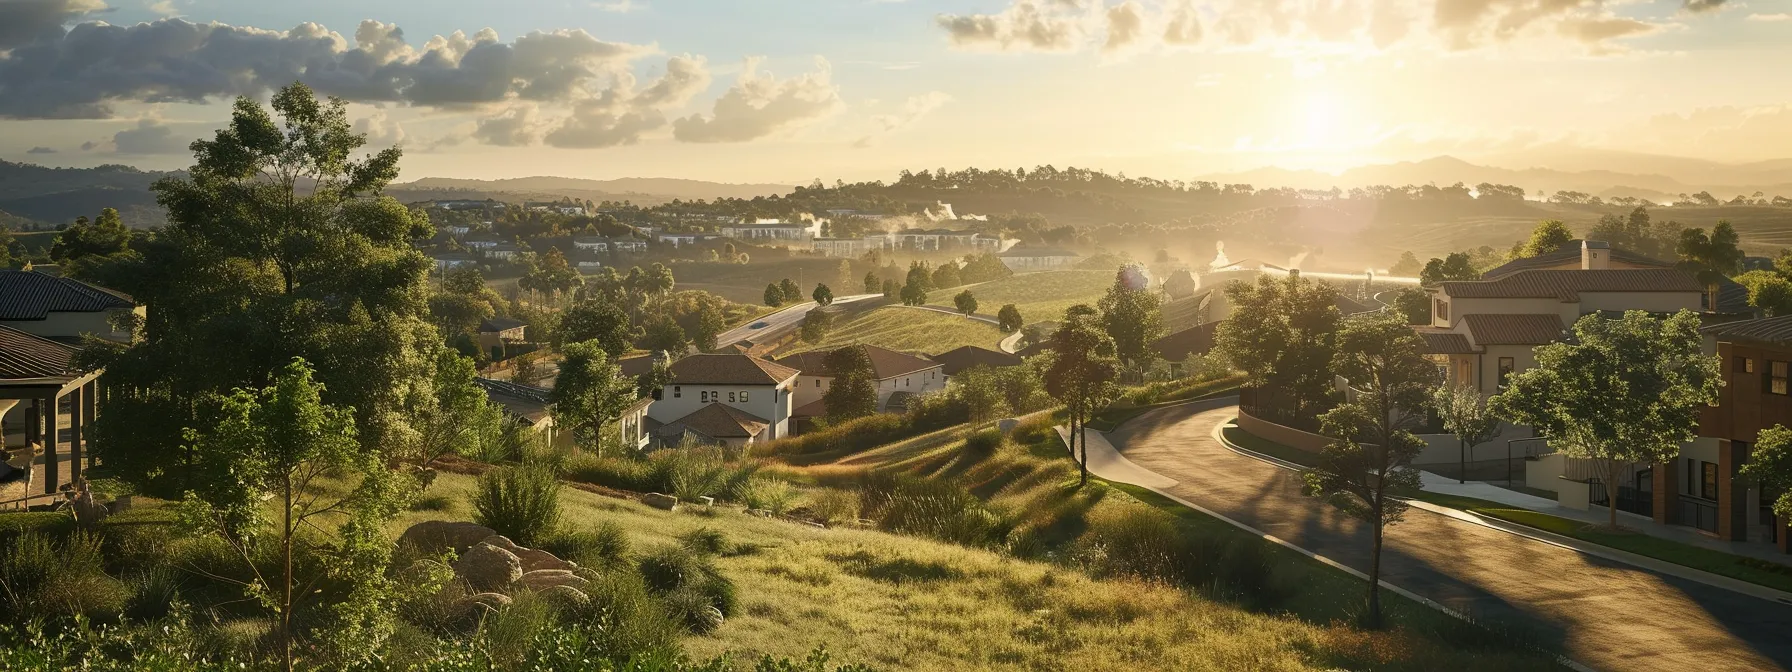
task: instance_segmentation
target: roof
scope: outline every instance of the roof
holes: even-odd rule
[[[687,430],[714,439],[741,438],[753,438],[770,425],[768,421],[736,408],[720,403],[711,403],[685,416],[667,423],[661,430],[662,435],[680,434]]]
[[[656,356],[652,354],[633,356],[619,358],[616,362],[620,369],[622,375],[637,378],[650,372],[656,360]]]
[[[820,417],[825,417],[827,414],[827,406],[825,396],[791,411],[791,418],[805,417],[809,418]]]
[[[1702,328],[1703,333],[1714,337],[1721,342],[1745,341],[1778,345],[1792,344],[1792,316],[1780,316],[1770,318],[1734,321],[1716,324]]]
[[[19,330],[0,325],[0,380],[11,380],[70,377],[71,372],[71,360],[75,351],[73,347]]]
[[[1513,260],[1482,274],[1482,279],[1489,280],[1507,276],[1524,270],[1546,269],[1572,263],[1578,265],[1581,255],[1581,246],[1583,242],[1596,248],[1608,244],[1601,241],[1572,240],[1554,252],[1533,257]],[[1727,277],[1718,278],[1718,294],[1715,312],[1728,313],[1752,313],[1748,298],[1748,291],[1746,287]],[[1675,267],[1672,263],[1613,247],[1609,248],[1611,261],[1641,266],[1651,266],[1665,269]]]
[[[1555,298],[1565,302],[1579,301],[1579,292],[1703,292],[1703,287],[1693,275],[1673,269],[1635,269],[1577,270],[1524,270],[1490,280],[1470,281],[1450,281],[1441,283],[1442,291],[1451,298]]]
[[[1335,304],[1341,314],[1346,316],[1377,311],[1380,307],[1374,307],[1357,301],[1338,293],[1335,298]]]
[[[942,366],[941,362],[869,344],[846,346],[864,348],[877,379],[885,380],[899,376]],[[779,364],[791,367],[807,375],[830,376],[825,363],[826,357],[833,351],[809,351],[784,357],[778,360]]]
[[[1465,335],[1447,330],[1431,327],[1415,327],[1415,331],[1423,341],[1423,354],[1470,354],[1478,352],[1469,342]]]
[[[1565,331],[1560,316],[1553,314],[1469,314],[1462,317],[1475,343],[1480,346],[1493,345],[1538,345],[1553,342],[1560,339]]]
[[[533,426],[537,426],[551,417],[549,397],[549,389],[478,377],[474,381],[486,391],[489,399],[503,407],[508,414]]]
[[[1166,335],[1153,342],[1151,347],[1166,360],[1179,362],[1184,361],[1191,355],[1202,355],[1208,353],[1214,347],[1214,337],[1218,326],[1222,322],[1216,321],[1203,324]]]
[[[1024,363],[1020,356],[975,346],[966,345],[949,351],[932,356],[933,361],[944,366],[944,375],[951,376],[979,365],[993,367],[1017,366]]]
[[[123,308],[134,308],[136,304],[132,298],[124,294],[71,279],[31,271],[13,270],[0,270],[0,321],[45,320],[50,312],[97,312]]]
[[[479,326],[479,331],[483,333],[498,332],[510,330],[528,326],[525,322],[510,318],[494,317],[483,320]]]
[[[744,354],[693,354],[680,359],[670,365],[673,384],[777,385],[798,375],[798,370],[778,363]]]
[[[725,224],[723,228],[809,228],[809,224],[797,222],[796,223],[788,222],[777,222],[775,223],[743,223]]]
[[[1076,252],[1055,248],[1016,248],[996,254],[1000,257],[1076,257],[1082,256]]]

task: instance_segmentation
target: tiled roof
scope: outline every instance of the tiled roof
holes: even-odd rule
[[[0,320],[16,321],[46,319],[51,312],[97,312],[120,308],[134,308],[136,303],[127,295],[74,280],[31,271],[13,270],[0,270]]]
[[[494,317],[483,320],[479,327],[479,331],[483,333],[499,332],[528,326],[523,322],[512,318]]]
[[[1552,314],[1470,314],[1462,317],[1477,345],[1539,345],[1559,340],[1565,331],[1559,315]]]
[[[1515,259],[1482,274],[1482,279],[1487,280],[1494,279],[1527,270],[1548,269],[1571,263],[1578,265],[1582,257],[1582,241],[1577,239],[1568,242],[1554,252],[1527,258]],[[1672,263],[1633,253],[1617,248],[1610,248],[1610,260],[1638,265],[1671,268]]]
[[[1716,324],[1700,329],[1704,334],[1713,336],[1720,342],[1748,341],[1780,345],[1792,343],[1792,316],[1780,316],[1770,318],[1735,321]]]
[[[1378,307],[1368,305],[1339,294],[1335,298],[1334,302],[1341,314],[1346,316],[1377,311]]]
[[[70,362],[74,352],[73,347],[5,326],[0,326],[0,380],[7,380],[66,377],[71,374]]]
[[[778,363],[743,354],[693,354],[678,360],[671,365],[672,383],[680,384],[776,385],[799,374],[798,370]]]
[[[750,438],[758,436],[770,423],[762,418],[721,403],[711,403],[685,416],[665,424],[661,431],[662,435],[680,434],[687,430],[715,439],[740,438]]]
[[[1416,327],[1415,332],[1420,336],[1424,343],[1424,354],[1469,354],[1477,352],[1469,343],[1467,337],[1461,334],[1431,327]]]
[[[871,362],[875,375],[880,381],[941,366],[940,362],[869,344],[847,346],[863,348]],[[809,351],[784,357],[778,360],[779,364],[791,367],[808,375],[828,376],[825,360],[830,351]]]
[[[827,413],[827,406],[825,397],[816,400],[810,403],[793,410],[791,413],[791,418],[804,417],[825,417]]]
[[[1555,298],[1565,302],[1578,301],[1580,292],[1703,292],[1703,286],[1690,274],[1672,269],[1615,269],[1611,270],[1525,270],[1491,280],[1442,282],[1443,293],[1453,298]]]
[[[1166,360],[1176,362],[1184,361],[1191,355],[1205,354],[1211,350],[1214,344],[1215,331],[1221,322],[1217,321],[1200,325],[1163,336],[1152,343],[1152,348]]]
[[[944,366],[943,374],[951,376],[979,365],[995,367],[1017,366],[1023,364],[1023,360],[1017,355],[969,345],[932,356],[933,361]]]

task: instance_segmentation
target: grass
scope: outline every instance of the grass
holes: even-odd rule
[[[1317,466],[1319,457],[1317,454],[1275,442],[1255,435],[1230,424],[1221,428],[1222,436],[1231,443],[1245,449],[1299,465],[1309,467]]]
[[[1421,491],[1415,499],[1530,527],[1584,541],[1792,593],[1792,566],[1786,566],[1634,532],[1614,531],[1595,525],[1486,500]]]
[[[835,326],[820,343],[796,342],[786,354],[819,349],[830,349],[853,344],[869,344],[897,350],[940,353],[968,344],[995,350],[1004,336],[994,325],[958,316],[912,308],[890,306],[876,309],[851,318]]]
[[[954,297],[968,288],[978,300],[980,313],[994,315],[1005,304],[1014,303],[1027,323],[1060,320],[1066,308],[1079,303],[1095,304],[1114,281],[1114,271],[1078,271],[1073,270],[1021,274],[968,287],[937,290],[929,294],[928,304],[952,309]]]

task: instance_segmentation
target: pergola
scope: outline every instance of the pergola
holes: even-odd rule
[[[55,494],[63,483],[72,483],[80,478],[83,465],[91,460],[86,447],[86,430],[97,413],[100,371],[82,372],[74,370],[71,363],[76,350],[71,346],[0,324],[0,419],[24,423],[24,453],[13,465],[26,471],[25,498],[15,501],[22,504],[35,497],[30,491],[36,459],[32,446],[41,444],[43,451],[42,494]],[[66,401],[70,407],[67,440],[62,437],[59,410]],[[66,443],[70,473],[61,474],[63,447]]]

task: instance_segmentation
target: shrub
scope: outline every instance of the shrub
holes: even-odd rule
[[[806,455],[826,453],[851,453],[906,439],[924,432],[915,430],[904,416],[892,414],[875,414],[807,432],[798,436],[771,441],[756,450],[757,453],[779,455]]]
[[[698,552],[684,545],[664,545],[644,555],[640,562],[640,572],[647,588],[664,596],[672,596],[682,591],[692,591],[703,597],[702,606],[713,607],[716,613],[724,617],[734,615],[738,601],[733,583],[721,574],[714,564],[712,556]],[[697,607],[699,602],[687,594],[680,595],[668,607],[682,609],[677,615],[692,631],[707,632],[698,628],[711,627],[706,610]]]
[[[879,528],[888,531],[927,536],[972,547],[989,547],[1007,535],[1007,523],[984,506],[982,502],[957,484],[947,480],[921,479],[879,472],[865,476],[860,509],[869,517],[878,521]]]
[[[653,468],[649,460],[626,457],[599,457],[585,453],[570,459],[567,465],[566,478],[576,481],[595,484],[617,489],[641,492],[659,490],[660,486],[652,482]]]
[[[1174,582],[1186,580],[1187,549],[1183,542],[1183,533],[1167,514],[1142,506],[1126,506],[1119,510],[1103,512],[1090,518],[1086,532],[1077,540],[1077,548],[1073,553],[1089,572],[1097,576],[1125,576]]]
[[[574,617],[593,633],[598,644],[613,655],[627,656],[630,651],[650,656],[656,652],[678,652],[678,638],[682,635],[680,626],[649,590],[641,574],[633,571],[609,571],[590,576],[591,582],[584,589],[592,601]]]
[[[88,533],[72,533],[59,545],[43,534],[33,532],[20,535],[9,542],[0,554],[0,604],[6,607],[1,613],[15,616],[32,615],[68,616],[82,615],[97,619],[109,619],[119,614],[125,606],[127,591],[120,582],[104,573],[100,538]]]
[[[479,478],[474,496],[475,521],[525,546],[533,546],[547,538],[559,523],[559,483],[553,471],[543,467],[526,465],[493,469]]]
[[[438,493],[422,495],[414,499],[409,506],[409,510],[414,511],[441,512],[450,510],[453,506],[453,500],[445,495]]]
[[[600,523],[592,530],[559,530],[542,542],[542,548],[562,559],[571,561],[586,567],[612,566],[624,562],[628,558],[630,543],[627,532],[614,522],[606,521]]]
[[[749,508],[767,510],[774,514],[781,515],[792,509],[800,496],[798,490],[789,483],[780,479],[770,477],[756,476],[749,479],[735,490],[734,498]]]
[[[817,520],[833,525],[855,522],[859,517],[859,495],[836,489],[829,488],[820,490],[809,498],[809,510]]]
[[[1003,437],[1000,431],[995,429],[988,429],[971,434],[966,438],[962,449],[965,456],[975,458],[985,458],[995,453],[1002,445]]]
[[[5,542],[16,536],[31,532],[37,532],[58,536],[73,530],[75,525],[73,517],[66,512],[51,511],[49,512],[21,512],[0,514],[0,542]]]
[[[678,536],[682,545],[698,553],[708,555],[717,555],[725,553],[729,547],[725,534],[718,530],[708,527],[702,527]]]

